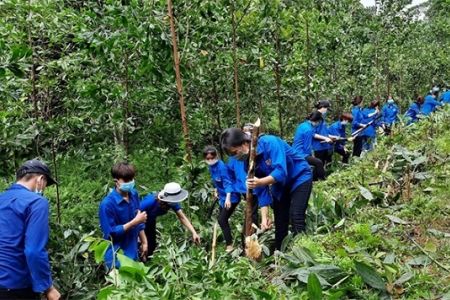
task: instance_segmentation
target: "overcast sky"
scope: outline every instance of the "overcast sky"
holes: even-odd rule
[[[366,6],[371,6],[375,5],[375,0],[361,0],[361,3]],[[412,3],[412,5],[416,5],[424,2],[427,0],[413,0]]]

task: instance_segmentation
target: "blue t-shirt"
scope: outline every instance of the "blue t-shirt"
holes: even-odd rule
[[[435,111],[437,106],[441,106],[443,105],[442,103],[438,101],[430,95],[427,95],[425,99],[425,101],[421,108],[421,110],[422,114],[427,115],[428,115]]]
[[[326,150],[331,149],[331,145],[328,143],[321,142],[323,141],[319,139],[315,139],[313,134],[312,145],[314,151]],[[321,120],[319,123],[318,127],[315,128],[315,130],[314,134],[322,135],[323,136],[328,137],[328,132],[327,125],[325,121],[326,120]]]
[[[346,126],[343,126],[341,122],[342,121],[336,121],[336,122],[329,126],[328,129],[328,134],[331,135],[336,136],[340,138],[346,138]],[[335,142],[334,144],[334,148],[337,149],[343,149],[346,143],[345,141],[341,141],[339,142]]]
[[[112,239],[114,247],[114,253],[121,249],[126,256],[134,260],[138,260],[138,246],[137,242],[139,234],[139,231],[144,229],[145,225],[141,224],[132,228],[125,232],[124,229],[124,225],[134,219],[139,208],[139,200],[137,191],[133,189],[133,190],[129,192],[129,202],[126,201],[119,193],[116,189],[112,189],[112,191],[101,201],[99,209],[99,217],[104,239],[108,240]],[[113,262],[113,252],[110,246],[105,253],[105,262],[108,267],[111,267]],[[116,260],[116,267],[119,268],[121,264]]]
[[[309,120],[308,120],[298,125],[293,142],[292,147],[302,158],[312,155],[312,142],[315,131],[315,128],[311,124]]]
[[[231,193],[230,199],[231,203],[236,203],[240,202],[240,195],[234,191],[232,177],[227,166],[223,161],[219,159],[215,165],[209,166],[209,170],[215,186],[218,192],[219,198],[219,203],[222,208],[225,202],[227,193]]]
[[[441,97],[441,101],[445,103],[450,103],[450,90],[448,90],[442,94]]]
[[[398,106],[394,104],[387,104],[383,107],[382,112],[382,122],[386,123],[389,127],[390,126],[396,123],[397,119],[397,115],[399,112]]]
[[[361,108],[357,106],[354,106],[352,112],[353,119],[352,123],[351,132],[353,133],[361,128],[360,124],[364,124],[363,121],[364,117],[362,113]]]
[[[160,208],[159,204],[156,198],[157,197],[158,193],[154,193],[148,195],[141,200],[139,204],[139,207],[141,211],[145,211],[147,214],[147,223],[151,220],[155,220],[157,216],[161,216],[167,214],[168,211],[166,211]],[[179,203],[174,203],[170,205],[170,208],[175,212],[180,211],[181,207]]]
[[[417,115],[419,115],[421,111],[421,108],[419,104],[415,102],[413,102],[403,117],[408,118],[408,123],[406,124],[410,124],[417,121],[418,119]]]
[[[233,182],[234,191],[241,194],[245,194],[247,191],[246,181],[247,177],[247,173],[245,170],[245,166],[244,162],[239,161],[235,159],[235,158],[231,156],[228,162],[228,166]],[[270,196],[269,187],[267,186],[262,186],[253,190],[253,193],[257,195],[259,206],[261,207],[270,205],[272,202],[272,197]]]
[[[379,125],[377,121],[374,121],[371,125],[367,127],[362,131],[360,135],[363,136],[372,137],[370,138],[375,138],[376,134],[376,127]],[[374,116],[369,117],[369,115],[374,113],[375,112],[375,108],[367,108],[362,111],[362,113],[364,118],[363,121],[364,124],[367,124],[372,121],[378,117],[378,114],[372,115]]]
[[[52,286],[52,278],[48,256],[48,252],[45,248],[49,237],[49,224],[48,220],[49,212],[49,203],[45,198],[29,190],[25,187],[19,184],[14,184],[10,186],[11,187],[0,195],[0,288],[9,289],[22,289],[32,287],[35,292],[43,292]]]
[[[258,138],[257,151],[257,155],[255,161],[256,165],[255,176],[261,178],[268,176],[272,176],[277,182],[272,185],[272,195],[278,199],[281,199],[282,194],[285,189],[290,192],[296,188],[301,184],[311,179],[312,177],[312,171],[305,159],[283,140],[281,138],[271,135],[265,135]],[[248,166],[248,159],[246,162],[246,169]]]

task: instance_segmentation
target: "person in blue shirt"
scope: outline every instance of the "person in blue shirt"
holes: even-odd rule
[[[209,171],[215,187],[215,197],[219,199],[220,210],[218,220],[218,222],[221,228],[225,239],[227,252],[231,252],[233,249],[233,241],[230,226],[228,221],[235,210],[240,201],[240,194],[234,191],[233,181],[227,165],[223,161],[218,158],[217,149],[213,146],[207,146],[202,153],[206,163],[209,167]]]
[[[450,84],[448,84],[446,88],[446,90],[441,96],[441,98],[440,98],[443,103],[450,103]]]
[[[326,174],[323,163],[321,160],[313,156],[312,155],[312,141],[315,134],[316,129],[323,120],[321,112],[315,111],[308,116],[308,119],[297,127],[293,142],[292,147],[299,155],[307,161],[309,165],[314,167],[313,170],[313,181],[326,180]],[[331,139],[327,137],[324,137],[324,141],[327,143],[332,143]]]
[[[181,223],[191,232],[193,241],[198,244],[200,242],[200,238],[190,221],[185,215],[181,209],[180,202],[185,200],[188,196],[187,190],[181,188],[180,184],[173,182],[166,184],[163,190],[158,193],[150,194],[143,198],[139,204],[139,209],[147,214],[147,219],[145,225],[145,233],[148,245],[148,251],[147,256],[152,256],[157,246],[156,219],[159,216],[167,214],[170,210],[174,211]]]
[[[353,133],[361,128],[365,127],[364,118],[362,112],[363,96],[359,95],[355,97],[353,101],[352,100],[353,108],[352,112],[353,120],[351,128],[351,132],[353,135]],[[363,136],[360,135],[355,136],[352,156],[354,156],[358,157],[361,155],[363,143]]]
[[[409,108],[404,115],[404,119],[405,117],[407,119],[407,123],[408,125],[412,123],[416,122],[419,120],[418,116],[421,115],[421,108],[425,100],[423,96],[419,95],[416,100],[411,104]]]
[[[398,107],[395,103],[393,97],[389,94],[387,101],[387,103],[383,106],[382,111],[382,118],[381,120],[384,131],[386,135],[391,135],[392,129],[392,128],[397,122],[397,116],[399,112],[399,108]]]
[[[255,161],[255,177],[247,180],[247,187],[250,189],[255,189],[262,186],[267,186],[271,185],[272,189],[273,203],[273,207],[275,219],[275,241],[276,249],[280,250],[283,239],[287,236],[290,221],[294,235],[306,231],[306,211],[309,199],[312,189],[312,171],[305,159],[283,140],[278,137],[271,135],[263,135],[258,138]],[[220,139],[220,143],[224,151],[229,155],[240,161],[244,161],[244,168],[248,168],[250,152],[250,138],[241,130],[237,128],[229,128],[222,132]],[[263,231],[271,228],[271,223],[268,217],[268,203],[263,203],[260,199],[262,221],[261,228]]]
[[[438,96],[438,91],[434,90],[431,94],[429,94],[425,97],[425,101],[421,108],[421,113],[426,116],[429,115],[437,109],[437,107],[441,106],[445,105],[444,104],[436,100]]]
[[[139,211],[139,198],[138,193],[134,188],[135,166],[126,162],[120,162],[111,167],[111,173],[115,186],[112,190],[101,202],[99,208],[99,218],[104,240],[112,240],[113,248],[108,246],[104,258],[105,262],[108,268],[115,267],[120,269],[120,263],[116,258],[117,251],[122,250],[124,255],[134,260],[139,260],[138,245],[138,236],[141,241],[141,257],[146,257],[148,248],[147,240],[144,230],[144,224],[147,218],[147,213]]]
[[[6,191],[0,194],[0,222],[1,226],[0,233],[0,299],[41,299],[40,295],[42,291],[49,300],[60,299],[61,295],[56,289],[53,284],[48,255],[46,247],[49,237],[49,204],[47,199],[43,197],[43,193],[47,186],[57,183],[51,176],[49,167],[44,162],[34,159],[25,162],[16,172],[16,183],[11,185]]]
[[[373,150],[374,146],[376,143],[376,129],[379,124],[376,120],[373,122],[359,134],[363,136],[363,150],[369,151]],[[369,107],[365,108],[362,113],[364,117],[363,122],[367,124],[375,119],[379,117],[379,110],[380,102],[377,100],[375,100],[370,103]]]
[[[343,112],[340,117],[339,121],[337,121],[328,127],[328,136],[333,139],[346,139],[346,129],[348,125],[352,123],[353,119],[353,115],[347,112]],[[335,152],[342,156],[342,162],[348,164],[349,156],[350,158],[350,153],[346,147],[346,141],[338,141],[334,143],[334,152]],[[350,141],[354,141],[352,137],[351,137],[346,140]]]
[[[318,102],[315,106],[318,112],[322,113],[322,118],[319,122],[318,126],[316,127],[312,142],[312,147],[314,151],[314,157],[315,157],[321,160],[324,167],[329,163],[330,163],[332,159],[331,154],[332,147],[331,142],[328,137],[328,130],[326,121],[324,119],[328,112],[328,110],[331,110],[331,104],[329,100],[323,100]]]

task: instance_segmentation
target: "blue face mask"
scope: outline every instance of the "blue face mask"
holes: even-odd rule
[[[315,123],[311,123],[312,127],[317,128],[319,125],[319,123],[317,122]]]
[[[394,104],[394,100],[392,99],[390,99],[386,102],[389,104]]]
[[[43,191],[42,187],[39,191],[38,186],[42,184],[39,182],[36,183],[36,189],[35,187],[34,193],[35,193],[41,196],[43,195]]]
[[[326,116],[328,111],[327,110],[323,112],[322,111],[322,116],[325,117]]]
[[[249,156],[249,152],[244,153],[242,150],[240,151],[233,156],[235,159],[242,162],[247,160]]]
[[[439,87],[435,87],[433,90],[436,92],[439,92],[440,90],[440,88]]]
[[[134,179],[133,181],[125,183],[121,183],[119,187],[119,189],[123,192],[129,192],[134,188],[135,184]]]
[[[341,124],[343,127],[347,127],[349,123],[347,122],[343,123],[345,122],[341,122]]]

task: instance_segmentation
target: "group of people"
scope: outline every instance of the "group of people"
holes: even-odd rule
[[[220,146],[229,157],[228,164],[221,160],[215,146],[207,146],[203,152],[203,157],[208,166],[215,188],[215,197],[219,198],[220,210],[218,221],[223,232],[227,252],[233,251],[233,240],[229,220],[245,193],[250,190],[254,196],[252,222],[260,225],[262,232],[272,228],[272,221],[269,217],[269,209],[273,208],[275,231],[275,247],[280,250],[283,239],[287,236],[290,224],[293,235],[306,231],[306,212],[314,181],[326,179],[326,167],[335,153],[341,155],[343,163],[348,163],[350,155],[345,142],[353,142],[353,156],[359,156],[363,150],[372,150],[376,137],[376,128],[381,126],[388,135],[399,119],[399,110],[392,97],[388,98],[380,113],[380,102],[376,100],[363,109],[363,96],[356,96],[353,100],[353,111],[341,113],[337,121],[327,127],[325,117],[331,108],[331,102],[327,100],[319,101],[315,106],[315,110],[297,128],[292,146],[279,137],[267,134],[260,134],[257,140],[254,178],[247,178],[251,144],[252,125],[248,124],[242,128],[229,128],[223,131],[220,137]],[[34,159],[24,163],[16,172],[16,183],[0,195],[0,299],[39,299],[42,291],[49,300],[58,299],[62,296],[53,285],[46,245],[49,237],[49,204],[43,193],[47,186],[58,183],[51,177],[50,168],[42,161]],[[107,267],[121,267],[114,254],[121,250],[128,257],[135,260],[145,260],[152,255],[156,247],[156,218],[172,210],[181,222],[190,232],[194,241],[200,244],[200,238],[179,204],[188,197],[188,192],[175,182],[167,183],[161,191],[148,195],[140,201],[134,182],[136,171],[132,163],[120,162],[111,167],[111,175],[114,186],[99,205],[99,217],[104,239],[111,241],[112,246],[107,249],[105,257]],[[408,124],[418,120],[420,115],[427,115],[446,103],[450,103],[450,86],[439,96],[439,87],[434,86],[426,97],[419,96],[404,115],[408,120]],[[347,128],[351,123],[351,136],[347,138]],[[261,223],[258,214],[259,209],[261,213]]]

